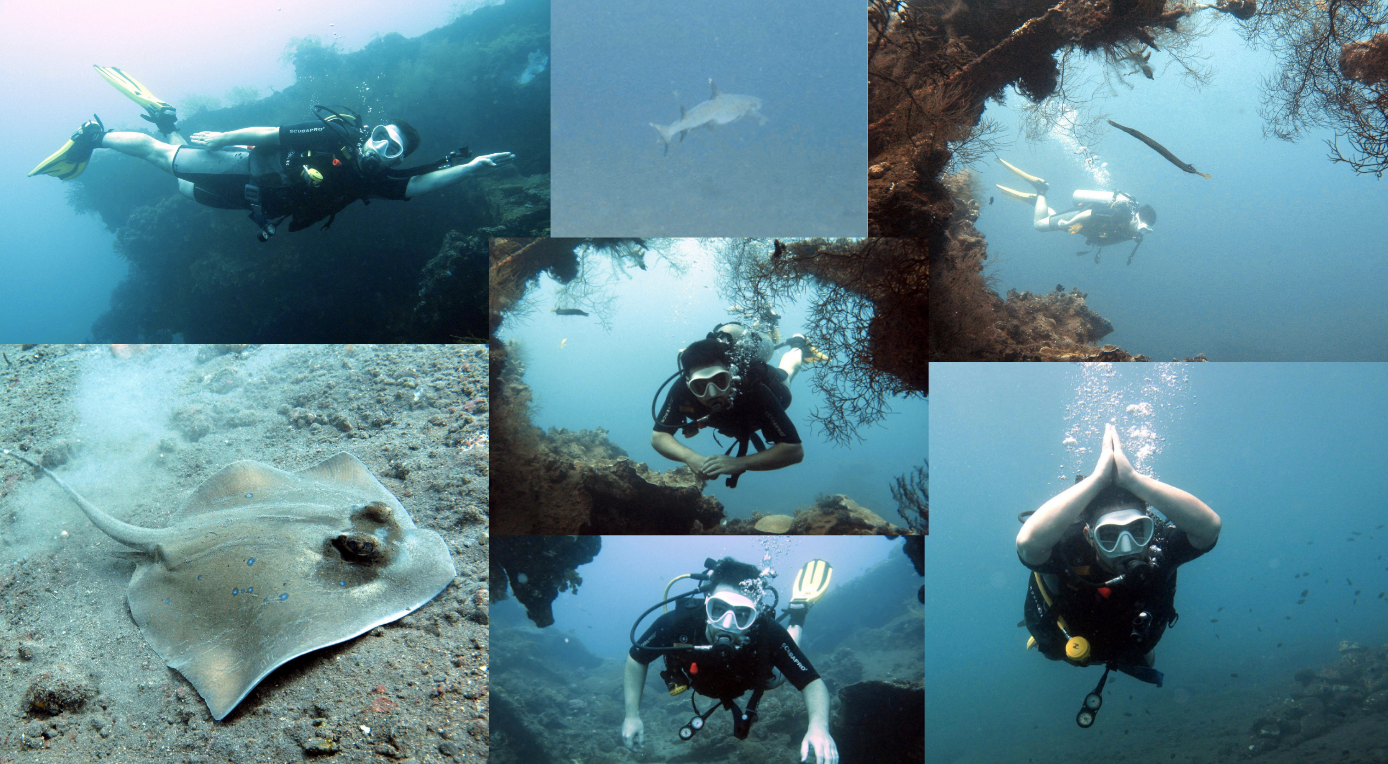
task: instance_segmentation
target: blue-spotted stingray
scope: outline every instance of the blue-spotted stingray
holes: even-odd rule
[[[118,542],[144,553],[126,591],[131,614],[148,644],[198,690],[215,720],[224,719],[266,675],[293,658],[344,641],[417,610],[447,587],[457,574],[446,544],[436,532],[416,527],[403,506],[354,455],[345,452],[295,474],[253,461],[239,461],[226,466],[198,488],[175,523],[165,528],[146,528],[123,523],[91,504],[46,468],[9,450],[3,452],[47,474],[74,500],[97,527]]]

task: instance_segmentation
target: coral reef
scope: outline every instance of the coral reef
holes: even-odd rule
[[[928,394],[928,281],[927,252],[920,241],[911,239],[830,240],[814,239],[787,243],[758,240],[731,240],[723,243],[718,259],[723,270],[720,291],[731,296],[740,307],[745,320],[752,320],[810,288],[809,320],[802,332],[828,359],[815,365],[810,385],[824,398],[825,406],[811,416],[828,438],[844,446],[853,441],[859,429],[882,420],[890,396]]]
[[[521,0],[479,9],[415,39],[389,33],[357,52],[343,53],[312,38],[297,41],[292,52],[297,82],[263,99],[199,112],[185,108],[183,133],[234,126],[291,124],[311,119],[304,104],[343,102],[374,118],[383,115],[405,117],[421,131],[425,143],[414,159],[425,161],[467,141],[476,152],[507,150],[517,154],[514,165],[404,203],[386,200],[345,208],[328,230],[282,231],[267,243],[259,243],[245,213],[190,204],[167,175],[130,157],[100,151],[75,187],[72,203],[81,211],[95,211],[116,235],[116,249],[130,264],[129,274],[113,294],[111,308],[93,325],[93,336],[102,341],[251,340],[262,342],[447,342],[486,336],[483,312],[485,235],[547,235],[549,212],[549,79],[518,86],[513,74],[537,48],[548,50],[549,0]]]
[[[508,584],[519,602],[525,606],[528,617],[540,628],[554,624],[551,604],[561,591],[576,592],[583,579],[576,572],[576,567],[593,561],[601,549],[601,537],[584,535],[548,536],[508,536],[498,535],[491,538],[490,577],[490,597],[493,602],[507,599]]]
[[[861,681],[839,691],[840,703],[831,720],[831,733],[837,742],[841,759],[845,761],[891,761],[900,763],[923,762],[925,753],[923,720],[925,716],[923,682],[895,681]]]
[[[1339,646],[1340,660],[1319,670],[1304,669],[1295,673],[1295,684],[1284,698],[1277,700],[1251,726],[1248,732],[1247,752],[1249,756],[1258,756],[1274,750],[1294,749],[1306,741],[1323,735],[1332,729],[1367,716],[1388,714],[1388,645],[1372,648],[1344,640]]]
[[[931,358],[938,361],[1149,361],[1145,356],[1130,354],[1111,344],[1099,347],[1094,344],[1113,331],[1112,324],[1089,308],[1085,301],[1087,295],[1075,289],[1038,295],[1010,290],[1005,300],[997,294],[983,274],[987,253],[985,237],[974,227],[979,207],[967,172],[944,177],[942,184],[957,202],[944,237],[946,242],[939,257],[934,258],[936,278],[932,285],[934,308],[931,317]]]
[[[1243,18],[1251,14],[1251,2],[1192,5],[1169,4],[1164,0],[1062,0],[983,4],[952,0],[872,0],[869,5],[869,234],[874,236],[913,237],[927,254],[934,281],[931,287],[931,360],[1034,360],[1079,358],[1097,355],[1082,348],[1105,323],[1082,306],[1009,304],[992,292],[981,273],[987,247],[973,225],[972,199],[946,169],[991,152],[996,134],[982,116],[989,98],[1001,99],[1010,84],[1032,101],[1075,98],[1064,91],[1060,57],[1071,51],[1099,54],[1112,62],[1127,59],[1134,48],[1157,47],[1177,57],[1189,35],[1177,26],[1186,16],[1210,8]],[[1043,317],[1058,324],[1010,337],[998,326],[1044,324]],[[1118,350],[1104,354],[1105,359],[1138,359]],[[1080,318],[1066,327],[1056,314],[1068,313]]]
[[[530,423],[530,388],[522,380],[523,366],[508,360],[512,353],[494,340],[490,362],[493,376],[491,394],[492,532],[499,534],[639,533],[650,534],[684,534],[718,526],[724,515],[720,501],[702,494],[702,485],[685,466],[662,473],[629,459],[623,450],[611,444],[603,430],[572,432],[556,428],[547,433]]]
[[[764,516],[756,513],[751,519],[729,519],[717,528],[708,528],[707,533],[740,535],[763,533],[797,535],[827,534],[832,535],[903,535],[910,531],[891,523],[845,496],[836,494],[818,497],[814,505],[797,510],[793,520],[783,515]],[[788,524],[783,520],[776,521],[777,517],[791,520]]]

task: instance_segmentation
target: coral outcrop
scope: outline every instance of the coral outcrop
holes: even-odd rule
[[[623,450],[610,443],[603,429],[575,432],[552,428],[547,434],[530,422],[530,388],[522,380],[523,366],[511,359],[512,353],[493,340],[491,404],[491,521],[494,534],[687,534],[718,526],[724,515],[720,501],[702,494],[702,487],[686,466],[661,473],[630,459]]]
[[[1339,644],[1340,661],[1317,669],[1304,669],[1295,673],[1295,683],[1285,695],[1277,700],[1248,729],[1248,756],[1259,756],[1275,750],[1295,749],[1306,741],[1323,735],[1336,727],[1368,717],[1388,720],[1388,645],[1372,648],[1345,640]]]
[[[755,513],[752,519],[731,519],[708,532],[722,534],[755,534],[824,535],[905,535],[908,531],[887,521],[875,513],[842,494],[819,496],[814,505],[798,510],[793,519],[783,515],[763,516]]]
[[[507,599],[508,586],[525,608],[528,616],[539,628],[554,624],[551,604],[561,591],[576,591],[583,581],[576,568],[593,561],[601,549],[601,537],[582,535],[545,536],[514,536],[496,535],[491,537],[489,594],[492,602]]]

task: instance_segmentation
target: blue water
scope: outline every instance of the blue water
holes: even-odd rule
[[[609,331],[596,316],[559,316],[550,311],[562,306],[555,295],[555,283],[545,277],[530,293],[534,312],[527,316],[508,315],[498,336],[521,341],[525,380],[535,391],[534,423],[541,428],[606,429],[610,440],[628,452],[632,459],[662,471],[682,466],[659,455],[650,447],[652,397],[663,380],[674,372],[676,352],[711,331],[716,324],[730,320],[727,300],[718,294],[715,262],[699,242],[686,240],[674,244],[689,267],[688,275],[678,277],[656,253],[646,254],[647,271],[626,265],[625,274],[610,270],[601,257],[590,260],[599,281],[608,276],[614,279],[605,289],[613,300]],[[921,464],[926,454],[928,411],[924,398],[894,398],[885,422],[859,431],[864,441],[845,448],[832,446],[811,423],[810,413],[824,404],[808,385],[815,370],[811,364],[789,385],[794,399],[787,411],[805,446],[803,462],[775,471],[745,473],[734,490],[724,486],[721,477],[704,490],[724,503],[729,517],[750,517],[753,512],[790,514],[812,503],[820,493],[844,494],[888,520],[903,524],[890,493],[891,480]],[[783,336],[800,331],[806,317],[804,299],[781,308]],[[720,448],[706,430],[691,441],[678,436],[678,440],[704,455],[720,454],[729,443],[724,437]]]
[[[1240,742],[1259,710],[1285,693],[1294,671],[1336,662],[1341,639],[1377,646],[1388,640],[1388,600],[1377,598],[1388,586],[1381,479],[1388,441],[1388,370],[1378,364],[1277,364],[1105,365],[931,364],[936,403],[932,459],[936,513],[926,557],[926,580],[949,583],[927,588],[927,609],[941,628],[927,630],[928,738],[937,747],[932,762],[1015,761],[1043,751],[1055,761],[1152,729],[1171,729],[1193,709],[1246,708],[1232,739]],[[1036,508],[1067,485],[1077,468],[1086,474],[1093,468],[1102,424],[1115,421],[1130,457],[1139,442],[1151,446],[1140,469],[1197,495],[1222,517],[1223,532],[1213,551],[1181,568],[1175,607],[1182,617],[1157,647],[1157,667],[1167,674],[1162,690],[1123,677],[1113,680],[1096,728],[1086,733],[1072,722],[1082,699],[1098,680],[1100,669],[1078,669],[1023,650],[1028,632],[1015,625],[1021,619],[1027,572],[1014,552],[1019,512]],[[1304,605],[1295,604],[1302,589],[1311,590]]]
[[[692,5],[664,2],[615,3],[610,0],[574,0],[553,5],[553,229],[556,236],[861,236],[866,234],[866,19],[860,5],[832,0],[746,2],[719,0]],[[711,77],[723,92],[762,98],[765,126],[752,117],[709,129],[692,130],[664,156],[651,123],[668,124],[679,118],[681,104],[688,109],[709,98]]]
[[[978,227],[988,238],[989,260],[1000,294],[1008,290],[1049,292],[1059,284],[1089,293],[1088,304],[1116,328],[1105,340],[1162,361],[1204,353],[1212,360],[1388,360],[1388,306],[1380,288],[1388,236],[1388,185],[1373,176],[1360,176],[1326,159],[1328,131],[1316,130],[1294,144],[1264,137],[1259,82],[1276,71],[1267,52],[1249,50],[1227,20],[1210,36],[1199,41],[1216,73],[1210,85],[1198,91],[1187,86],[1165,52],[1152,54],[1155,81],[1136,75],[1120,78],[1134,87],[1095,101],[1093,114],[1141,130],[1212,179],[1184,173],[1134,138],[1102,123],[1102,138],[1079,155],[1053,136],[1033,145],[1020,139],[1018,111],[990,103],[985,116],[998,121],[1015,143],[997,155],[1051,183],[1050,207],[1066,211],[1073,189],[1121,190],[1154,207],[1158,214],[1155,234],[1148,235],[1130,266],[1125,265],[1131,242],[1105,248],[1100,263],[1074,253],[1086,248],[1082,236],[1032,230],[1032,207],[1004,197],[993,184],[1032,190],[990,157],[975,165],[986,189]],[[1108,183],[1101,182],[1083,168],[1084,154],[1107,163]],[[1021,106],[1024,99],[1009,93],[1008,107]]]

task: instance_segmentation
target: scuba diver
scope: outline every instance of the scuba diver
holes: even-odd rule
[[[1088,246],[1099,248],[1094,252],[1096,264],[1104,246],[1130,240],[1136,242],[1128,259],[1129,266],[1145,234],[1153,232],[1157,214],[1150,204],[1140,204],[1130,195],[1120,192],[1079,190],[1074,191],[1072,197],[1075,209],[1059,213],[1047,206],[1046,195],[1050,186],[1043,179],[1029,174],[1003,160],[999,160],[1008,169],[1034,186],[1036,193],[1027,193],[995,184],[1006,196],[1027,203],[1034,203],[1034,228],[1040,232],[1065,230],[1072,234],[1084,233]]]
[[[802,440],[785,412],[792,400],[788,384],[806,363],[828,360],[799,333],[773,348],[771,337],[735,322],[717,325],[704,339],[694,342],[677,354],[678,371],[663,383],[652,401],[653,432],[650,445],[665,458],[685,463],[701,480],[712,479],[721,474],[729,475],[725,483],[734,488],[742,472],[776,470],[803,460]],[[705,456],[679,443],[674,436],[678,430],[691,439],[705,426],[733,440],[723,455]],[[654,409],[661,392],[677,375],[684,383],[672,386],[658,415]],[[774,350],[788,348],[774,368],[769,362]],[[749,443],[757,450],[755,454],[747,456]]]
[[[505,152],[471,158],[466,148],[455,151],[437,163],[408,169],[396,169],[420,144],[419,132],[401,119],[367,129],[359,114],[345,108],[312,107],[315,120],[278,127],[250,127],[224,133],[198,132],[188,141],[176,130],[177,111],[117,67],[95,67],[115,87],[146,110],[145,118],[167,137],[167,143],[144,133],[107,131],[98,116],[83,124],[67,143],[28,174],[46,174],[68,181],[82,174],[95,148],[108,148],[139,158],[177,177],[180,192],[198,203],[217,208],[247,210],[260,230],[259,241],[266,242],[286,218],[293,217],[288,229],[293,233],[326,218],[323,229],[329,228],[338,212],[359,199],[368,205],[373,198],[404,200],[457,183],[470,174],[508,164],[515,156]]]
[[[1064,660],[1076,666],[1105,665],[1105,671],[1094,691],[1087,696],[1076,720],[1083,729],[1092,726],[1102,703],[1102,693],[1110,671],[1116,670],[1160,687],[1164,676],[1154,668],[1154,651],[1163,634],[1179,618],[1174,607],[1177,568],[1213,549],[1221,530],[1221,518],[1192,494],[1136,472],[1124,453],[1115,427],[1106,424],[1101,455],[1093,473],[1046,502],[1038,510],[1021,514],[1024,524],[1015,541],[1021,562],[1032,571],[1024,607],[1026,625],[1031,635],[1026,648],[1036,647],[1050,660]]]
[[[798,645],[807,612],[826,593],[833,568],[823,560],[811,560],[797,573],[792,599],[779,619],[774,615],[780,596],[768,581],[776,573],[726,557],[721,560],[706,559],[704,572],[679,576],[667,585],[666,594],[675,582],[685,577],[700,583],[696,589],[668,598],[645,610],[630,629],[631,646],[624,674],[625,717],[621,732],[624,745],[635,752],[644,744],[644,726],[638,713],[650,663],[663,654],[666,668],[659,673],[673,697],[693,688],[690,698],[695,714],[678,733],[679,740],[689,741],[719,708],[727,707],[732,713],[733,733],[737,739],[746,739],[757,716],[757,708],[764,692],[788,681],[804,694],[809,726],[801,744],[801,762],[813,750],[818,764],[837,764],[838,750],[829,730],[830,695],[825,684]],[[660,615],[638,641],[635,636],[637,627],[652,611],[674,602],[674,610]],[[718,700],[704,712],[699,710],[695,694]],[[749,690],[753,693],[743,710],[736,700]]]

